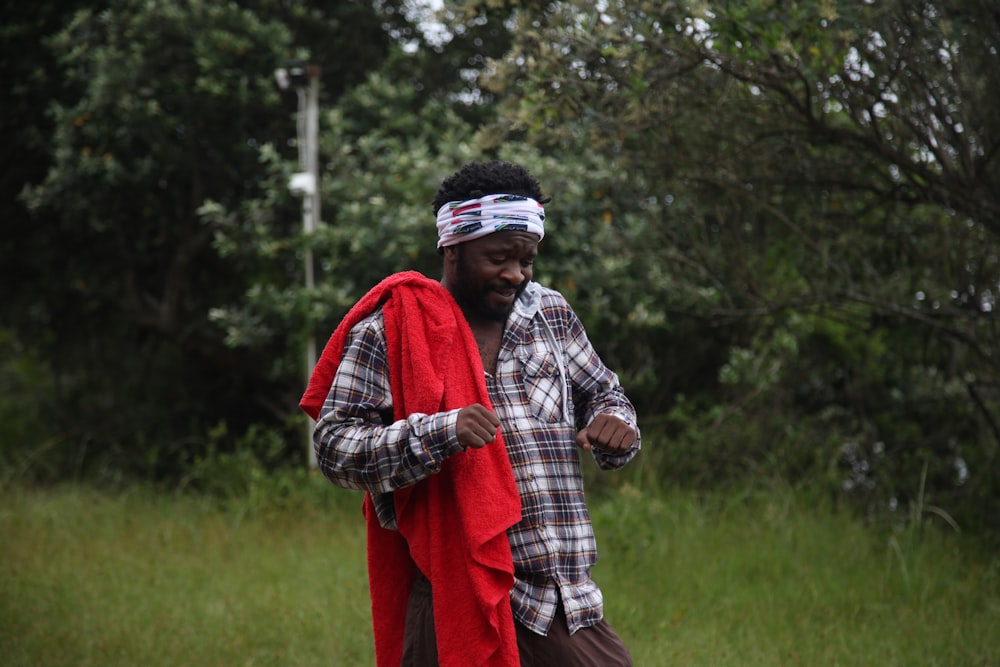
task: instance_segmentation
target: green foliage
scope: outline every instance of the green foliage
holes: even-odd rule
[[[238,399],[226,367],[241,360],[220,358],[221,342],[204,316],[211,302],[232,291],[232,273],[209,253],[209,236],[195,211],[205,197],[236,199],[244,194],[258,166],[254,138],[272,131],[281,115],[270,72],[291,37],[283,27],[233,5],[176,2],[152,4],[124,1],[111,3],[104,11],[84,10],[44,42],[55,52],[73,101],[50,105],[54,128],[50,170],[43,181],[26,189],[24,202],[42,223],[29,249],[52,271],[43,282],[23,285],[39,299],[31,319],[45,324],[40,344],[61,387],[60,406],[52,411],[54,428],[66,445],[106,459],[119,457],[124,468],[136,467],[146,456],[136,453],[135,444],[157,442],[164,451],[199,427],[200,417]]]
[[[1,398],[17,466],[47,466],[51,474],[113,476],[118,470],[221,488],[250,489],[263,469],[301,460],[302,350],[311,337],[323,341],[355,299],[387,274],[404,269],[438,272],[430,200],[440,180],[470,159],[500,157],[525,163],[552,197],[538,278],[566,294],[638,406],[647,447],[639,463],[643,480],[703,487],[740,483],[749,475],[811,484],[872,514],[908,519],[914,506],[942,508],[963,530],[998,529],[1000,422],[997,303],[1000,174],[997,159],[1000,25],[988,3],[877,2],[621,2],[448,1],[441,13],[442,34],[425,41],[413,2],[320,2],[302,6],[266,0],[233,4],[115,0],[97,9],[39,3],[17,8],[3,28],[13,136],[1,184],[11,216],[0,250],[13,290],[5,304],[11,349],[25,359],[3,365],[4,380],[31,390]],[[323,224],[309,238],[302,233],[300,203],[286,188],[294,165],[292,94],[276,91],[271,72],[293,56],[322,66],[321,181]],[[306,251],[315,258],[316,287],[301,287]]]
[[[475,95],[457,73],[468,70],[469,62],[500,51],[507,33],[491,24],[454,25],[454,43],[445,51],[402,48],[417,35],[390,22],[386,28],[403,43],[391,49],[382,68],[370,72],[322,114],[320,143],[322,223],[309,237],[282,222],[298,219],[284,187],[293,169],[276,145],[263,146],[262,158],[267,174],[262,194],[231,206],[212,201],[200,210],[214,234],[214,247],[231,262],[253,270],[243,294],[211,310],[212,320],[225,328],[230,346],[271,346],[284,339],[296,350],[302,349],[311,333],[322,343],[351,304],[389,273],[415,268],[431,276],[440,271],[430,202],[442,178],[466,161],[481,157],[471,144],[475,119],[489,111],[481,102],[463,101]],[[316,287],[308,292],[301,286],[300,269],[306,248],[313,251]],[[273,377],[290,377],[301,356],[285,354]],[[388,4],[383,9],[390,18],[405,13]]]
[[[6,482],[12,479],[22,479],[27,470],[45,470],[51,474],[50,458],[54,448],[49,440],[46,425],[46,407],[52,404],[54,389],[53,380],[46,367],[37,356],[37,352],[25,345],[8,330],[0,328],[0,397],[0,458],[0,481]]]
[[[745,3],[652,2],[551,3],[541,11],[513,11],[514,42],[483,83],[501,100],[500,119],[479,135],[487,146],[522,140],[565,162],[606,164],[618,177],[605,202],[581,201],[581,235],[599,239],[602,211],[622,226],[629,243],[604,245],[583,276],[642,309],[621,320],[610,298],[585,313],[595,338],[615,362],[665,454],[647,448],[663,481],[713,485],[749,475],[773,474],[795,480],[816,476],[834,494],[844,493],[872,512],[910,505],[927,463],[926,492],[969,526],[997,528],[995,454],[1000,444],[994,302],[1000,266],[996,226],[1000,172],[991,156],[998,134],[996,107],[997,74],[996,15],[980,3],[951,9],[932,3],[760,2]],[[604,170],[580,172],[582,192],[607,183]],[[865,479],[851,481],[859,466]]]
[[[218,423],[207,435],[208,442],[194,456],[192,461],[185,467],[184,476],[178,485],[181,491],[193,492],[205,497],[216,499],[224,506],[233,506],[241,512],[253,514],[275,508],[300,505],[309,495],[302,493],[312,486],[307,483],[309,472],[300,459],[290,466],[286,462],[287,432],[254,424],[233,442],[226,442],[232,438],[225,423]]]
[[[175,479],[206,442],[202,434],[222,418],[233,433],[226,446],[239,442],[238,434],[254,428],[283,429],[295,410],[303,335],[287,322],[274,323],[269,335],[237,338],[253,327],[228,323],[226,307],[249,291],[269,300],[288,319],[297,313],[289,284],[296,275],[295,251],[276,242],[297,227],[297,203],[287,194],[287,142],[293,131],[294,98],[283,97],[273,80],[274,69],[315,49],[321,64],[330,63],[324,90],[332,97],[383,59],[389,39],[382,27],[404,25],[402,17],[383,20],[369,4],[328,2],[297,9],[280,2],[208,3],[185,0],[153,3],[116,0],[77,11],[69,4],[53,15],[47,4],[11,16],[10,35],[28,34],[39,66],[53,70],[58,89],[39,74],[21,79],[31,92],[55,88],[33,112],[26,136],[45,132],[45,169],[24,172],[3,190],[19,197],[19,224],[4,235],[3,264],[19,275],[9,302],[11,325],[21,340],[31,340],[59,392],[42,405],[50,420],[38,451],[54,441],[82,467]],[[268,243],[264,261],[242,262],[232,248],[211,242],[227,226],[244,225],[231,241]],[[266,216],[236,221],[219,217],[260,198],[276,203]],[[301,444],[286,431],[285,458],[300,461]],[[18,105],[19,118],[32,115]]]

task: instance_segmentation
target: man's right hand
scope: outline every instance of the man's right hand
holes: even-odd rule
[[[491,411],[483,405],[476,403],[461,409],[458,413],[456,426],[459,443],[465,448],[472,448],[477,449],[495,441],[500,423],[499,418]]]

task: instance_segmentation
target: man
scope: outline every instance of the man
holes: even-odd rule
[[[330,338],[301,406],[317,419],[314,441],[319,469],[338,486],[367,491],[365,506],[369,527],[369,572],[378,665],[428,665],[632,665],[631,655],[603,617],[603,595],[589,574],[597,556],[594,535],[584,500],[579,451],[590,451],[602,469],[620,469],[641,447],[635,412],[613,372],[598,357],[577,317],[561,294],[532,281],[533,266],[544,231],[544,200],[538,182],[520,165],[495,161],[470,163],[443,181],[434,201],[444,274],[439,284],[411,271],[389,277],[356,305]]]

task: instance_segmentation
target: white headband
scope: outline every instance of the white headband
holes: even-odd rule
[[[506,194],[493,194],[476,199],[447,203],[440,208],[437,214],[438,248],[455,245],[476,239],[498,231],[507,230],[525,231],[537,234],[541,240],[544,236],[544,208],[540,203],[529,197]]]

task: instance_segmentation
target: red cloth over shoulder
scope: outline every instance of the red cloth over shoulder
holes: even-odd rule
[[[479,450],[468,450],[445,461],[439,473],[394,493],[398,532],[380,527],[370,495],[366,495],[364,507],[368,531],[368,561],[377,667],[398,667],[401,661],[407,599],[417,567],[430,579],[432,590],[440,667],[516,667],[519,663],[509,592],[513,584],[513,564],[506,530],[520,520],[520,501],[506,450],[499,433],[495,442]],[[477,402],[490,407],[478,346],[460,308],[445,287],[415,271],[393,274],[374,287],[347,314],[327,342],[299,406],[316,420],[332,383],[351,327],[382,305],[395,420],[416,413],[430,414],[460,408]]]

